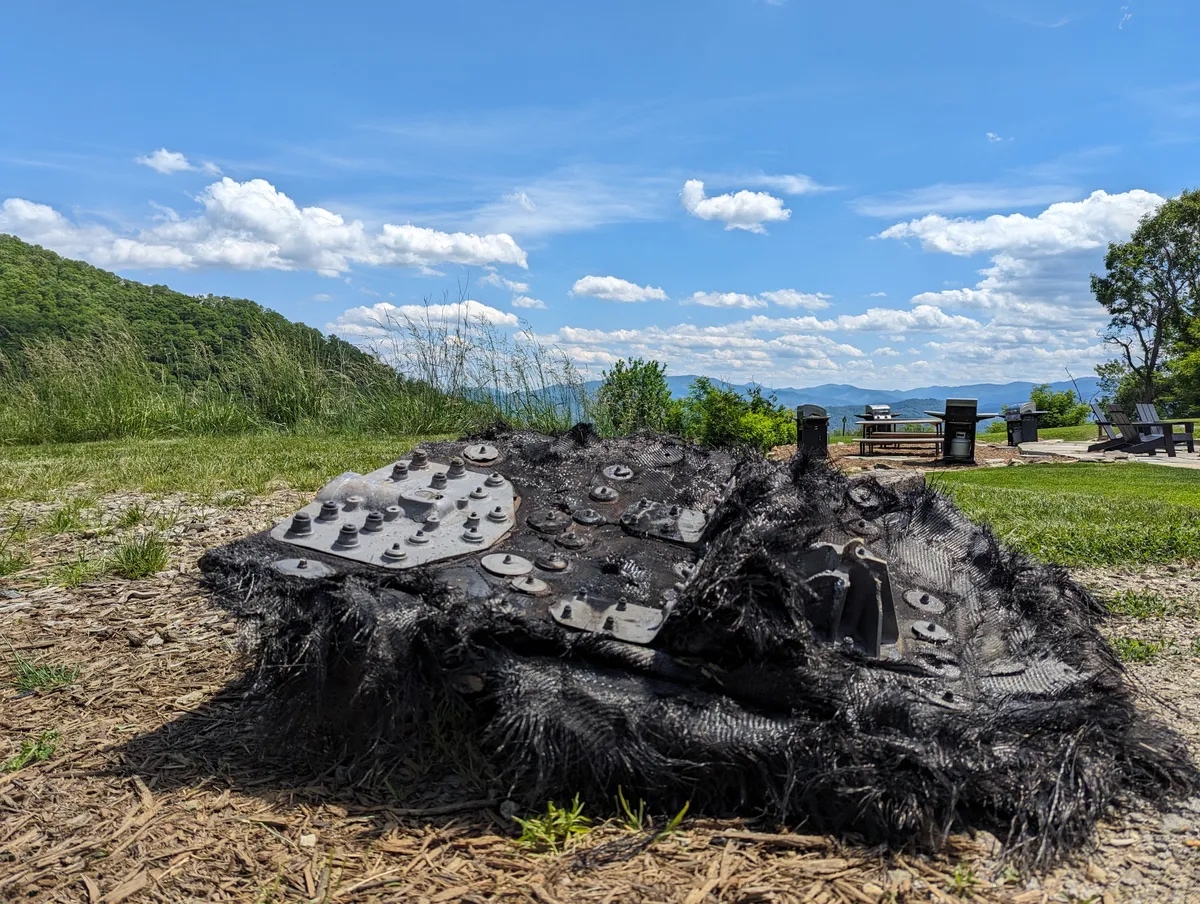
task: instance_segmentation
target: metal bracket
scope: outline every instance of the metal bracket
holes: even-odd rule
[[[850,646],[878,659],[885,644],[895,644],[899,638],[899,628],[886,561],[870,553],[861,539],[856,538],[843,545],[819,544],[804,552],[800,564],[818,601],[809,607],[808,616],[815,629],[833,643]]]

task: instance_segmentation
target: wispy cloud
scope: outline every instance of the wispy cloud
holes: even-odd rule
[[[1121,17],[1118,24],[1118,30],[1123,30],[1126,24],[1132,19],[1133,15],[1128,5],[1124,5],[1120,7]]]
[[[183,153],[160,148],[147,155],[134,158],[134,162],[148,167],[162,174],[171,174],[187,171],[197,171],[212,175],[220,174],[220,169],[214,163],[206,161],[198,165],[193,164]]]
[[[726,183],[718,178],[709,180],[718,184],[733,184],[772,189],[786,195],[802,195],[835,191],[837,187],[820,184],[813,178],[803,174],[785,174],[773,175],[761,173],[757,174],[748,174],[731,179]]]
[[[479,206],[465,217],[471,228],[486,232],[501,232],[521,236],[541,236],[587,230],[610,224],[653,220],[665,217],[671,207],[666,178],[635,173],[616,167],[573,166],[557,170],[545,176],[524,181],[512,186],[495,200]]]
[[[859,213],[870,216],[889,217],[931,213],[947,214],[1000,209],[1005,210],[1044,205],[1078,196],[1079,192],[1075,187],[1063,184],[1007,185],[991,183],[941,183],[929,186],[859,198],[852,201],[852,207]]]

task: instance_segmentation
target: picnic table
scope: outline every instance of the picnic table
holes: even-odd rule
[[[942,429],[943,422],[935,418],[888,418],[888,419],[857,420],[855,424],[862,429],[862,436],[859,441],[860,455],[864,456],[881,446],[900,448],[915,445],[933,445],[935,457],[940,450],[943,442]],[[932,433],[921,431],[890,429],[895,425],[918,426],[932,426],[936,429]]]

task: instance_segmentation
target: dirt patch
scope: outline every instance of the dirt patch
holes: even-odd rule
[[[536,855],[515,844],[512,821],[501,816],[502,795],[442,762],[399,757],[361,774],[278,750],[260,756],[237,680],[243,669],[233,625],[210,606],[195,579],[195,560],[205,548],[264,527],[298,503],[299,493],[278,493],[259,500],[227,499],[235,505],[117,496],[96,501],[82,530],[51,536],[35,533],[28,544],[33,565],[1,585],[0,638],[29,660],[80,667],[79,678],[67,686],[21,693],[10,685],[0,689],[0,760],[16,753],[22,741],[55,730],[59,746],[49,759],[0,776],[0,900],[57,901],[430,901],[815,901],[819,902],[940,901],[1191,901],[1200,900],[1200,798],[1172,814],[1128,810],[1101,827],[1096,848],[1047,875],[1020,878],[1004,871],[991,836],[955,837],[938,858],[890,856],[832,839],[734,821],[687,821],[681,831],[656,841],[611,822],[592,830],[568,853]],[[1182,642],[1200,632],[1194,613],[1156,620],[1181,638],[1179,647],[1129,669],[1150,707],[1180,730],[1200,757],[1200,662]],[[125,536],[154,526],[171,541],[170,570],[139,582],[96,576],[69,590],[53,582],[79,553],[101,560]],[[43,523],[55,507],[18,504],[12,509],[29,523]],[[114,526],[135,502],[147,508],[139,525]],[[1165,571],[1148,577],[1177,576],[1180,590],[1195,574]],[[1123,618],[1112,620],[1109,633],[1134,630]],[[1118,578],[1089,571],[1088,583]]]

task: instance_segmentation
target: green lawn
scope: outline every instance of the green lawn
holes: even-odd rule
[[[1181,559],[1200,559],[1200,471],[1136,464],[1075,463],[987,469],[945,473],[929,477],[931,485],[951,494],[972,518],[990,524],[999,538],[1041,559],[1069,566],[1093,566],[1163,562]]]
[[[233,489],[256,494],[284,484],[297,489],[315,490],[332,476],[347,470],[362,473],[385,465],[412,447],[419,440],[403,437],[373,436],[257,434],[231,437],[188,437],[173,439],[129,439],[88,443],[21,446],[0,446],[0,500],[43,500],[61,498],[68,490],[96,494],[122,490],[140,490],[151,494],[177,492],[209,496]]]
[[[986,469],[938,474],[930,478],[932,483],[952,495],[971,517],[991,524],[999,537],[1041,559],[1072,566],[1150,563],[1200,557],[1200,472],[1147,465],[1082,463]],[[366,472],[397,458],[418,442],[413,438],[260,434],[235,437],[126,440],[76,444],[0,447],[0,500],[49,500],[135,489],[152,494],[183,492],[204,497],[239,490],[253,495],[284,485],[311,492],[332,476],[347,470]]]
[[[1097,441],[1097,426],[1093,423],[1087,423],[1082,425],[1065,427],[1045,428],[1039,429],[1039,441],[1054,439],[1066,441]],[[999,431],[994,430],[978,434],[978,438],[986,442],[999,443],[1007,443],[1007,430],[1002,422]]]

